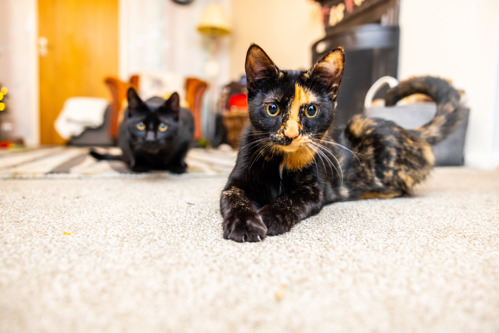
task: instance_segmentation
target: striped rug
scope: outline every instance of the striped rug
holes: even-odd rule
[[[47,147],[23,149],[14,151],[0,150],[0,179],[34,179],[57,178],[136,178],[179,177],[163,170],[144,173],[136,173],[129,170],[124,163],[117,161],[98,161],[89,155],[89,148],[83,147],[57,146],[55,147]],[[234,164],[237,152],[230,150],[222,150],[194,148],[189,151],[186,161],[189,167],[188,172],[180,177],[198,177],[229,174]],[[119,148],[98,148],[98,152],[108,152],[114,154],[120,154]]]

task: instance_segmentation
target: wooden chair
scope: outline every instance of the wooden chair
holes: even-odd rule
[[[109,127],[109,135],[113,140],[117,139],[120,122],[124,108],[124,103],[126,100],[127,92],[129,87],[133,87],[134,89],[138,90],[139,80],[139,75],[133,75],[129,78],[129,82],[125,82],[118,78],[114,77],[106,77],[104,80],[110,91],[111,95],[110,122]]]

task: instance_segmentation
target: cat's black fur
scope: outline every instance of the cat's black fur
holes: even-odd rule
[[[248,51],[246,61],[250,124],[241,141],[236,164],[222,193],[220,202],[223,219],[223,234],[225,238],[240,242],[261,240],[268,235],[277,235],[288,231],[298,222],[319,212],[325,204],[339,201],[372,198],[391,198],[410,194],[412,187],[426,178],[434,163],[434,156],[430,145],[443,139],[455,128],[462,114],[460,95],[448,82],[434,77],[418,77],[405,81],[387,93],[387,104],[391,105],[403,97],[415,93],[425,93],[437,101],[437,114],[428,124],[413,130],[405,130],[391,121],[355,115],[335,142],[328,134],[334,123],[335,102],[342,78],[344,62],[344,50],[339,48],[331,52],[306,71],[281,71],[258,45],[251,45]]]
[[[185,157],[190,147],[194,131],[194,121],[191,111],[180,106],[178,93],[173,93],[168,100],[158,97],[154,97],[143,102],[132,87],[127,93],[128,106],[124,114],[124,118],[120,126],[118,137],[118,144],[122,151],[122,155],[117,156],[108,154],[100,154],[92,150],[91,155],[98,159],[114,159],[123,160],[132,171],[142,172],[152,170],[166,170],[176,173],[184,173],[187,168]]]

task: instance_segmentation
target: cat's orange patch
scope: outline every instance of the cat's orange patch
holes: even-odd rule
[[[356,137],[360,137],[366,135],[364,134],[369,134],[372,127],[375,126],[375,122],[371,119],[356,115],[354,115],[348,126],[348,130]]]
[[[408,173],[403,170],[398,170],[396,176],[404,182],[407,188],[411,188],[415,183],[415,181],[411,174]]]
[[[307,146],[304,142],[308,140],[308,138],[301,137],[294,141],[291,145],[285,146],[277,146],[277,149],[284,153],[283,158],[282,165],[285,169],[290,170],[300,170],[310,165],[314,162],[316,152],[315,148]]]
[[[292,153],[288,153],[284,155],[284,160],[283,158],[282,164],[285,169],[295,171],[300,170],[310,165],[314,162],[315,153],[305,148],[301,148],[296,151]]]
[[[432,166],[434,165],[435,161],[435,156],[432,148],[430,144],[427,143],[422,146],[422,154],[424,159]]]
[[[366,192],[360,195],[359,195],[358,199],[389,199],[397,197],[401,195],[400,193],[396,192],[383,192],[369,191],[371,192]]]
[[[311,98],[311,94],[307,92],[305,88],[298,84],[295,84],[295,95],[290,110],[291,114],[290,119],[293,117],[294,119],[298,120],[299,111],[301,106],[302,105],[310,103]]]
[[[295,138],[298,135],[301,128],[299,113],[302,105],[309,104],[313,97],[306,89],[298,84],[295,84],[295,95],[293,101],[289,110],[289,117],[285,124],[283,124],[284,135],[291,138]]]

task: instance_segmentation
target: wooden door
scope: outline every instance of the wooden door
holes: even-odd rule
[[[67,98],[79,96],[109,98],[109,93],[104,83],[105,76],[118,75],[118,0],[38,0],[39,30],[40,112],[40,143],[45,144],[62,144],[66,142],[55,132],[54,123]]]

